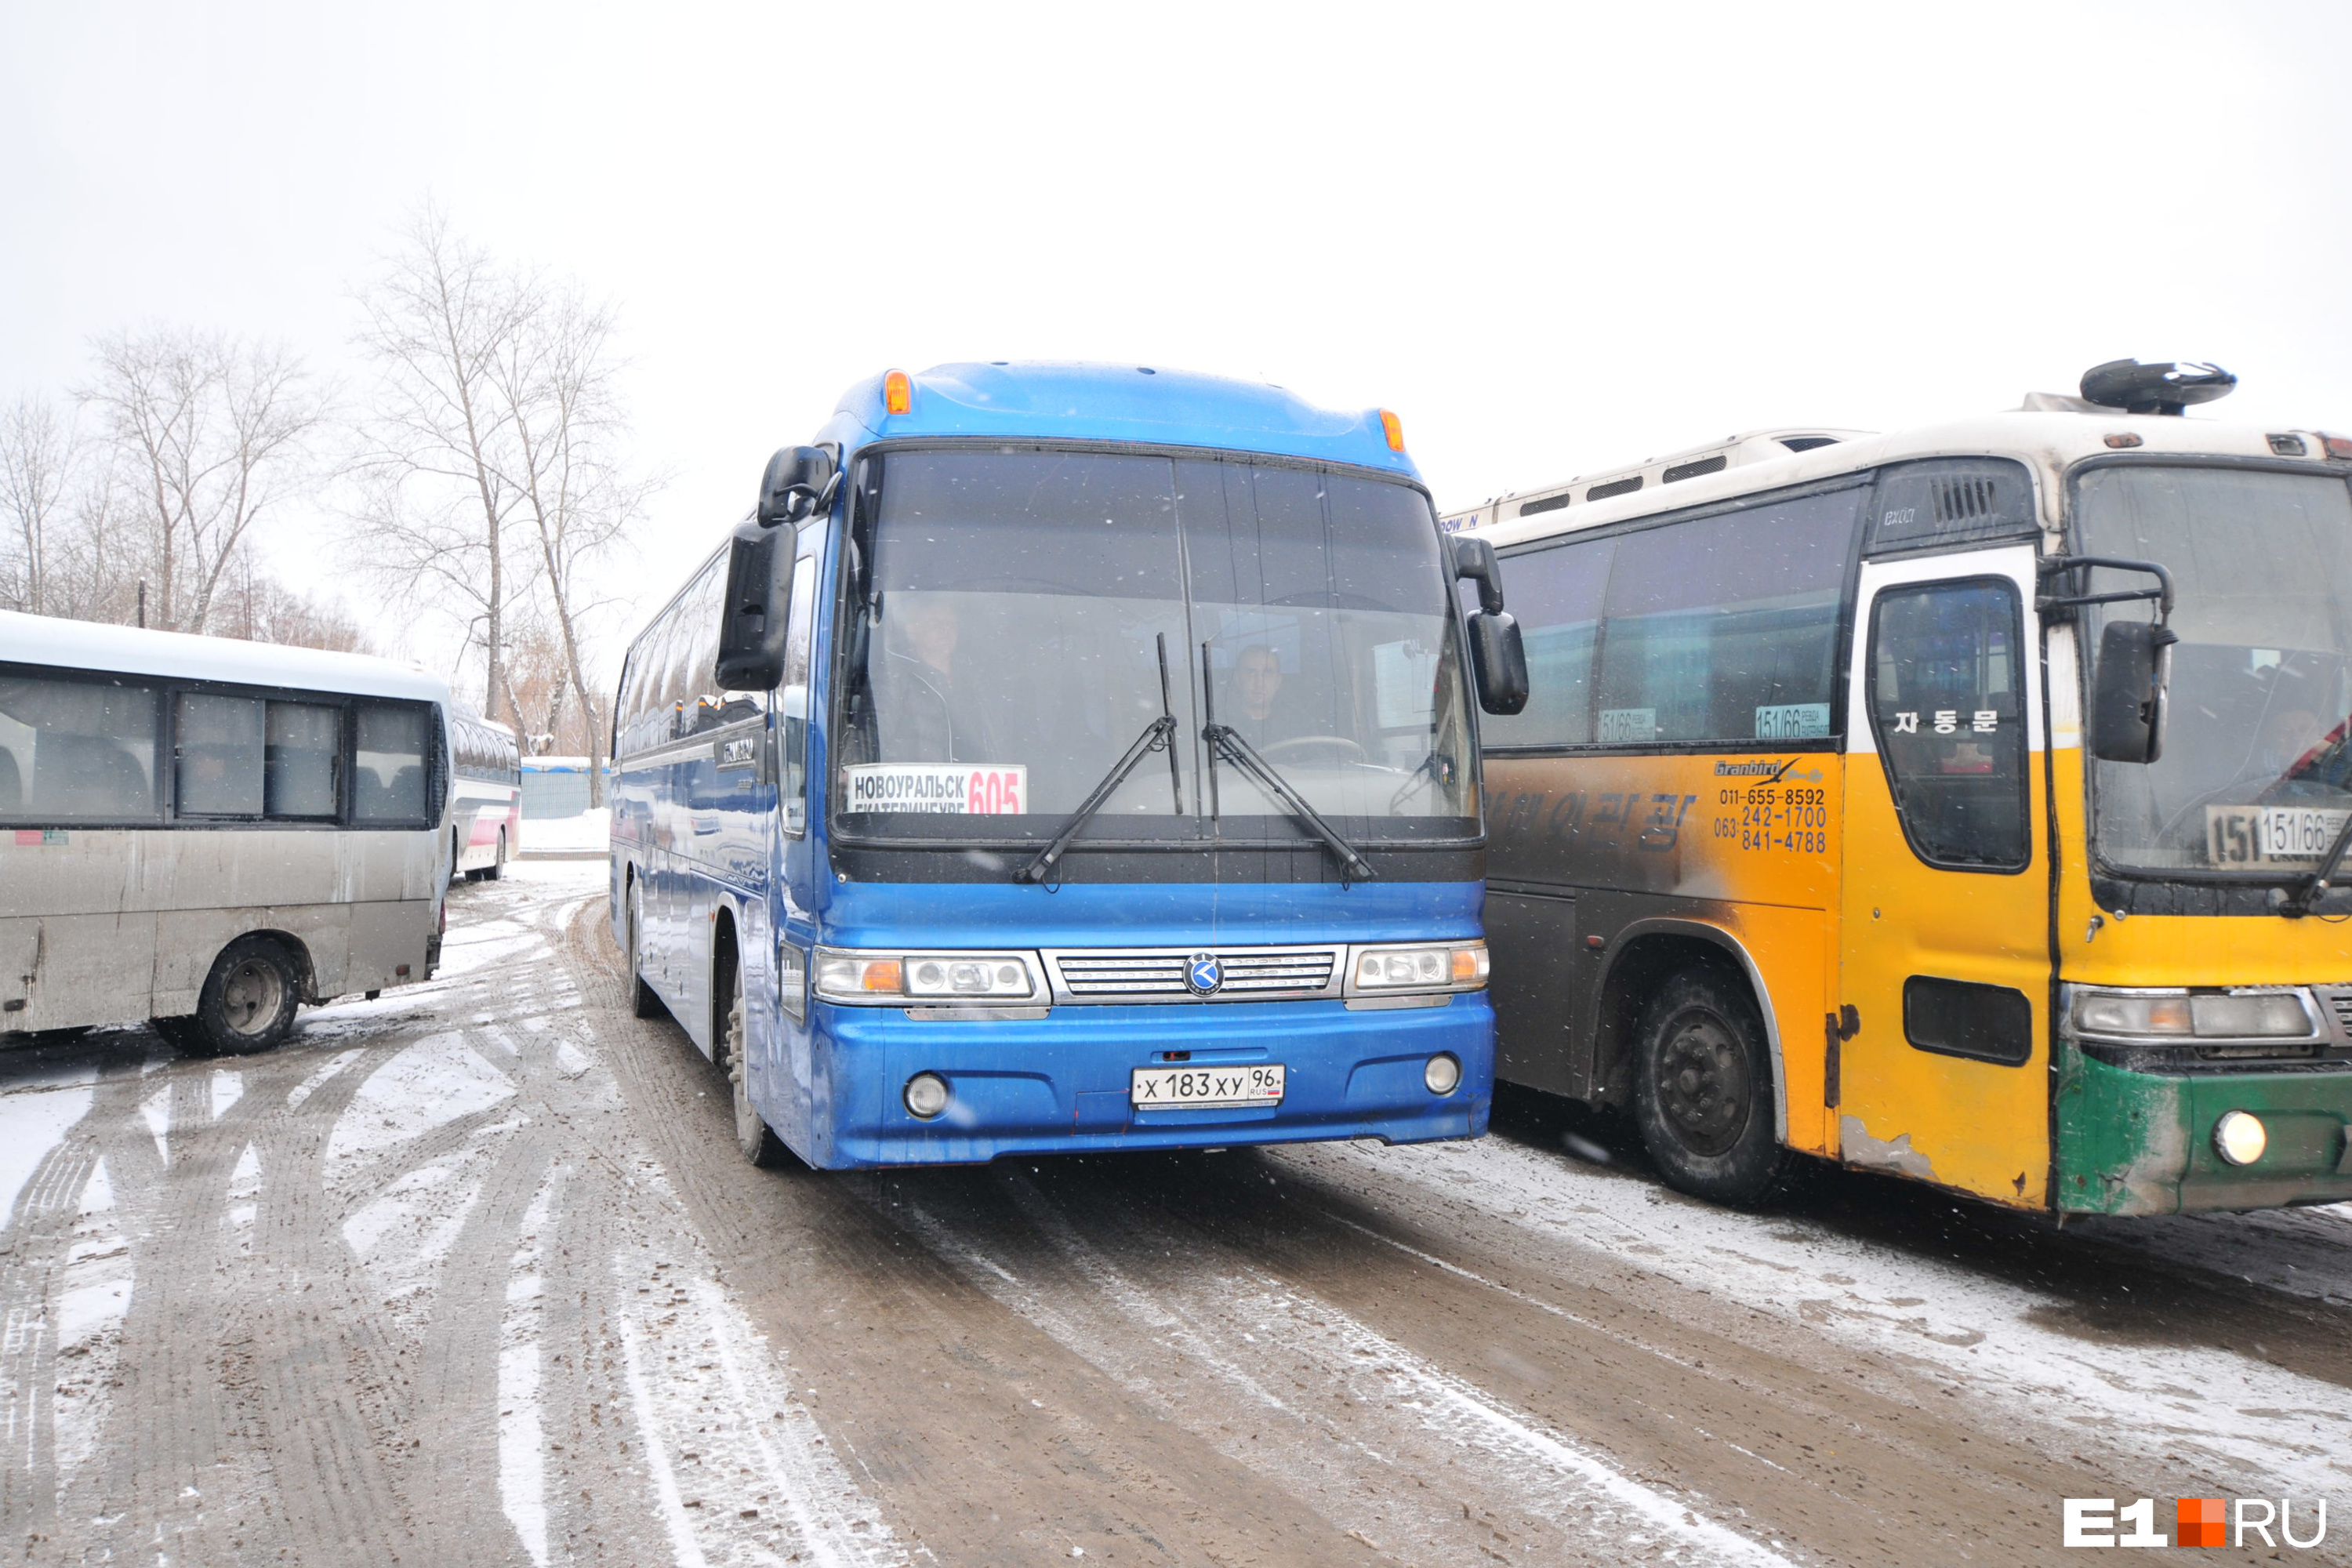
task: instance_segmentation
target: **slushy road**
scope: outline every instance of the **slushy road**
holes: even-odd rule
[[[1821,1172],[1770,1214],[1727,1213],[1667,1193],[1608,1123],[1507,1098],[1486,1141],[1406,1150],[1352,1144],[867,1174],[755,1172],[733,1150],[726,1084],[671,1023],[629,1016],[598,863],[530,863],[452,894],[447,966],[427,985],[306,1013],[291,1044],[258,1058],[186,1060],[139,1028],[0,1052],[0,1562],[167,1564],[936,1564],[1994,1563],[2061,1561],[2060,1499],[2154,1497],[2166,1531],[2176,1497],[2251,1496],[2352,1505],[2352,1226],[2339,1210],[2057,1226],[1876,1180]],[[2287,1561],[2352,1561],[2352,1518],[2333,1517],[2327,1545]],[[2201,1562],[2270,1561],[2259,1545]]]

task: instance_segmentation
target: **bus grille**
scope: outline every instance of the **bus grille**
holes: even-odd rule
[[[2352,1033],[2352,987],[2344,987],[2327,994],[2329,1002],[2337,1019],[2347,1033]]]
[[[1048,953],[1059,991],[1069,1001],[1180,1001],[1194,999],[1184,980],[1192,952],[1164,950],[1122,952],[1096,950]],[[1278,950],[1245,949],[1215,951],[1224,975],[1216,997],[1223,999],[1274,995],[1297,996],[1331,993],[1339,954],[1337,948]]]

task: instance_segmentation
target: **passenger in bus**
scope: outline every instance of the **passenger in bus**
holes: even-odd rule
[[[887,647],[878,702],[883,758],[892,762],[979,763],[1012,760],[998,756],[987,710],[996,694],[978,688],[959,654],[962,637],[958,610],[949,599],[936,594],[896,597],[891,608],[905,605],[895,647]]]

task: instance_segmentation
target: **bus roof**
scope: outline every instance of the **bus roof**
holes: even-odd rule
[[[848,389],[819,440],[840,442],[845,453],[880,439],[971,437],[1117,442],[1253,452],[1348,464],[1420,478],[1409,456],[1388,446],[1379,409],[1322,409],[1277,386],[1159,367],[1066,362],[991,362],[940,364],[912,375],[910,407],[904,415],[887,412],[882,374]]]
[[[425,700],[449,706],[447,683],[424,670],[373,657],[0,611],[0,661],[95,672],[154,676]]]
[[[1477,534],[1500,546],[1565,534],[1613,522],[1872,468],[1892,462],[1935,457],[1994,456],[2016,458],[2033,470],[2043,489],[2053,492],[2074,463],[2093,456],[2242,458],[2309,461],[2315,470],[2331,471],[2326,437],[2309,427],[2272,427],[2185,416],[2141,416],[2107,409],[2081,412],[2063,406],[2075,401],[2038,395],[2023,408],[1881,435],[1861,437],[1599,500],[1473,525]]]

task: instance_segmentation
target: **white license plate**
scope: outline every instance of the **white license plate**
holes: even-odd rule
[[[1131,1069],[1130,1103],[1134,1109],[1229,1108],[1279,1105],[1285,1093],[1285,1067],[1277,1063]]]
[[[2263,806],[2208,806],[2209,855],[2216,865],[2318,860],[2330,848],[2347,818],[2347,811]]]

